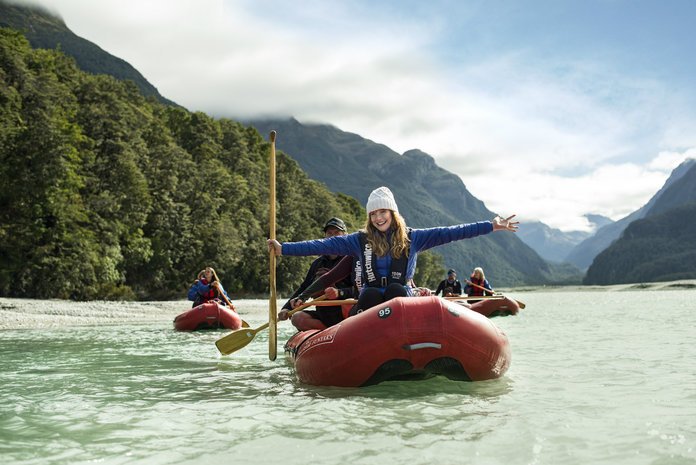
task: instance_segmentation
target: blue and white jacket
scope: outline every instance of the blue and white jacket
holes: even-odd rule
[[[418,252],[455,241],[476,237],[493,232],[493,223],[488,221],[474,223],[422,229],[411,229],[409,233],[410,241],[410,250],[404,280],[407,284],[414,276],[417,263],[417,256]],[[288,242],[282,243],[282,255],[295,256],[322,255],[349,255],[364,261],[364,254],[361,246],[360,235],[365,232],[357,232],[348,235],[298,242]],[[387,276],[391,267],[392,255],[376,257],[376,270],[380,276]]]

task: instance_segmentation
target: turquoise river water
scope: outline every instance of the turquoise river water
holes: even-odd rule
[[[183,333],[172,330],[170,314],[150,322],[0,330],[0,463],[5,464],[398,464],[657,464],[696,464],[696,289],[651,291],[518,292],[510,295],[528,304],[519,316],[493,319],[510,337],[513,356],[511,367],[503,379],[467,384],[437,378],[421,382],[390,382],[362,389],[320,388],[298,384],[291,365],[283,357],[282,344],[293,332],[287,322],[280,324],[278,361],[269,362],[267,332],[260,333],[250,345],[229,357],[219,356],[213,342],[226,331]],[[262,301],[241,301],[236,306],[253,328],[263,323],[267,311]]]

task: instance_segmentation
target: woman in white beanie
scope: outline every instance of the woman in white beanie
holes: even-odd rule
[[[511,220],[515,215],[505,218],[496,216],[493,220],[452,226],[423,229],[415,229],[407,228],[404,219],[400,214],[392,192],[386,187],[379,187],[370,194],[366,207],[368,214],[365,229],[352,234],[324,239],[281,243],[275,240],[268,239],[268,247],[277,255],[303,256],[329,254],[352,256],[361,261],[362,268],[356,275],[356,282],[361,291],[356,308],[357,312],[370,308],[394,297],[411,295],[410,283],[415,273],[418,252],[440,245],[501,230],[516,231],[519,223]]]

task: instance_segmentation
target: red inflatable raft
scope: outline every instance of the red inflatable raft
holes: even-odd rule
[[[300,381],[309,385],[355,387],[371,385],[389,380],[408,379],[422,379],[441,374],[452,380],[479,381],[501,377],[509,366],[511,355],[507,336],[485,316],[455,303],[434,296],[426,297],[399,297],[372,308],[322,331],[313,330],[296,333],[285,345],[286,354],[294,363],[297,376]]]
[[[470,305],[470,309],[485,316],[490,318],[498,316],[504,316],[515,315],[519,312],[520,308],[519,304],[514,300],[507,297],[506,297],[476,301]],[[466,298],[461,300],[465,302]]]
[[[207,302],[191,309],[177,316],[174,320],[174,328],[178,330],[187,331],[224,328],[234,330],[242,328],[242,319],[235,311],[216,302]]]

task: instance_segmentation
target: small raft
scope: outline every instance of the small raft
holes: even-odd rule
[[[501,298],[482,300],[476,301],[470,305],[470,309],[489,318],[500,316],[506,316],[515,315],[519,312],[520,307],[516,300],[506,297],[501,297]],[[462,299],[462,301],[466,301],[466,299]]]
[[[242,326],[242,318],[233,310],[216,302],[208,302],[197,306],[175,317],[173,322],[175,330],[188,331],[225,328],[232,330],[240,329]]]
[[[423,379],[438,375],[461,381],[479,381],[498,378],[506,372],[512,358],[507,336],[483,314],[434,296],[424,297],[399,297],[374,307],[324,330],[313,330],[296,333],[285,345],[286,355],[294,364],[298,380],[309,385],[352,387],[368,386],[389,380]]]

